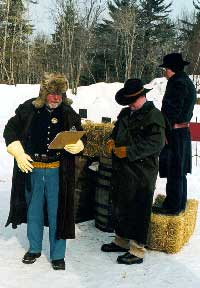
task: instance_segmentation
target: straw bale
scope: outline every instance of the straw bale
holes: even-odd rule
[[[194,199],[188,199],[185,211],[176,216],[170,216],[152,213],[151,218],[150,230],[149,232],[148,247],[155,250],[162,251],[169,253],[177,253],[182,248],[184,244],[188,242],[190,238],[194,231],[196,220],[197,215],[198,201]],[[159,194],[155,201],[158,204],[164,200],[164,196]]]
[[[113,128],[113,124],[111,123],[95,123],[91,121],[86,121],[83,125],[82,123],[83,128],[86,132],[87,139],[87,143],[84,150],[83,154],[86,156],[93,157],[102,155],[104,156],[108,156],[108,154],[106,150],[106,143],[111,133]]]

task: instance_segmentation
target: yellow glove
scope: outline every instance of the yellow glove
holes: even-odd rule
[[[65,145],[64,149],[68,152],[72,154],[77,154],[83,150],[84,148],[84,146],[82,140],[78,140],[75,144],[69,144]]]
[[[113,139],[111,139],[107,141],[106,146],[107,152],[110,154],[114,148],[115,147],[115,143]]]
[[[114,148],[114,154],[119,158],[123,158],[127,157],[127,148],[124,146],[119,146],[121,147]]]
[[[7,152],[13,156],[15,157],[18,166],[21,171],[26,173],[31,172],[34,167],[31,165],[30,161],[33,161],[30,156],[26,154],[20,142],[21,141],[15,141],[11,143],[7,146]]]

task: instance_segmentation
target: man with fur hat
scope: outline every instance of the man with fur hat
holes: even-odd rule
[[[158,170],[158,156],[164,144],[164,132],[165,126],[163,117],[161,112],[154,106],[153,102],[146,100],[146,94],[150,90],[144,88],[141,79],[128,79],[125,83],[123,88],[118,91],[115,97],[117,103],[127,107],[121,110],[111,135],[111,139],[107,143],[108,151],[112,153],[112,161],[113,166],[112,183],[113,190],[112,195],[115,234],[115,238],[113,242],[102,245],[101,250],[105,252],[127,252],[117,258],[117,262],[121,264],[138,264],[143,262],[145,251],[144,245],[146,245],[151,213],[152,202]]]
[[[167,177],[166,192],[166,197],[162,205],[153,207],[153,212],[161,214],[176,215],[185,210],[187,199],[187,179],[186,177],[187,173],[191,173],[192,160],[191,149],[191,141],[189,127],[189,123],[192,117],[194,106],[196,102],[196,91],[194,85],[188,76],[184,71],[184,67],[190,63],[183,60],[181,53],[171,53],[163,57],[163,63],[159,67],[164,68],[164,75],[168,80],[165,94],[163,98],[161,110],[164,116],[166,123],[166,144],[160,155],[159,167],[160,177]]]
[[[10,211],[6,226],[12,223],[13,228],[22,223],[27,223],[27,235],[29,242],[29,249],[24,256],[22,262],[26,264],[31,264],[35,262],[37,258],[41,256],[43,232],[44,226],[49,226],[50,256],[53,269],[58,270],[65,270],[65,261],[66,239],[70,239],[75,237],[75,232],[73,203],[75,168],[74,155],[83,150],[84,146],[81,139],[75,144],[67,145],[61,150],[52,150],[48,148],[49,144],[57,134],[62,131],[69,130],[74,127],[78,130],[82,130],[80,117],[71,107],[65,93],[68,88],[67,80],[63,75],[54,73],[46,74],[42,79],[39,96],[38,98],[28,100],[19,106],[15,112],[15,116],[10,119],[5,127],[4,134],[8,153],[14,156],[15,160],[14,166],[10,206]]]

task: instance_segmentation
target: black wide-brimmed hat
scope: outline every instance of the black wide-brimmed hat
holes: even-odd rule
[[[139,79],[128,79],[125,83],[123,88],[118,91],[115,96],[115,99],[117,103],[124,106],[133,103],[135,99],[143,95],[146,95],[151,89],[147,89],[143,87],[143,84],[141,80]]]
[[[187,61],[185,61],[183,60],[182,55],[181,53],[172,53],[165,55],[163,58],[163,63],[158,67],[168,68],[172,68],[170,69],[174,70],[172,69],[179,70],[183,69],[185,65],[189,65],[191,63]]]

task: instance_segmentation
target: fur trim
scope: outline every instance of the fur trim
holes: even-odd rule
[[[73,101],[72,100],[67,98],[66,93],[66,92],[68,88],[68,82],[64,75],[63,74],[55,73],[45,73],[40,84],[40,90],[39,95],[32,103],[35,107],[36,108],[38,109],[43,107],[46,101],[46,98],[48,94],[53,93],[62,94],[63,98],[63,103],[66,105],[71,105]]]
[[[63,97],[63,103],[62,101],[63,104],[71,106],[73,102],[73,100],[69,98],[65,97],[64,99]]]

